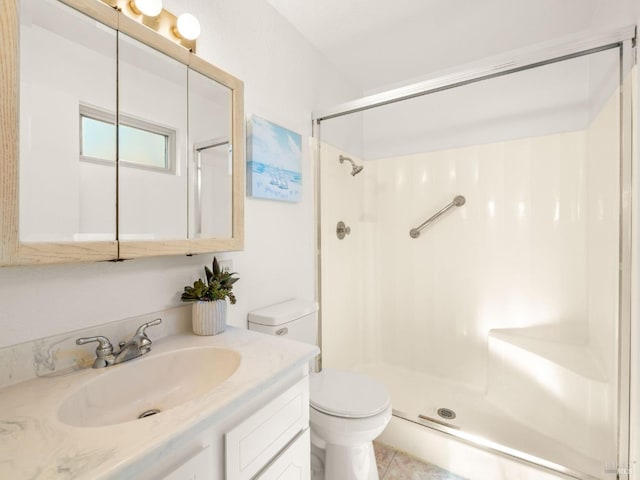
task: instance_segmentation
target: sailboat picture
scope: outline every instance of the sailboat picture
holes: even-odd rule
[[[302,162],[301,143],[301,135],[269,121],[253,115],[248,125],[247,148],[247,193],[250,197],[293,202],[301,201],[301,166]]]

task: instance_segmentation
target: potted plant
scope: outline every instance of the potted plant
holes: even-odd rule
[[[215,256],[211,268],[204,266],[206,281],[199,279],[194,282],[193,286],[185,286],[181,298],[184,302],[193,302],[192,313],[193,332],[200,335],[215,335],[224,331],[226,326],[227,297],[232,305],[236,303],[236,298],[232,291],[234,284],[240,279],[233,276],[238,274],[221,269]]]

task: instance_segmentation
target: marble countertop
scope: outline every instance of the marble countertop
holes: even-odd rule
[[[231,377],[202,396],[140,421],[135,421],[99,427],[74,427],[61,422],[58,417],[58,410],[63,401],[74,391],[88,381],[114,368],[135,368],[136,359],[121,365],[100,369],[89,368],[57,376],[37,378],[0,389],[0,478],[22,478],[91,479],[108,478],[145,455],[202,422],[212,424],[227,415],[230,407],[241,404],[296,369],[301,368],[318,353],[318,347],[228,326],[225,332],[216,336],[201,337],[191,334],[179,334],[155,340],[151,352],[140,359],[178,349],[207,346],[233,349],[242,355],[240,366]],[[205,365],[198,368],[216,368]]]

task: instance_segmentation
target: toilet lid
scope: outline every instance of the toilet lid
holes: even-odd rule
[[[310,404],[315,409],[330,415],[348,418],[360,418],[373,416],[385,410],[390,405],[390,399],[388,393],[382,384],[366,376],[350,372],[325,368],[320,373],[313,375],[310,380]]]

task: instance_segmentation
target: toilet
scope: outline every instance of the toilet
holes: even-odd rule
[[[310,382],[311,467],[313,480],[379,480],[372,442],[384,429],[391,418],[391,404],[389,395],[384,386],[370,377],[343,370],[326,368],[318,373],[311,373]],[[249,329],[308,343],[316,344],[318,303],[295,299],[252,311],[248,315]]]

